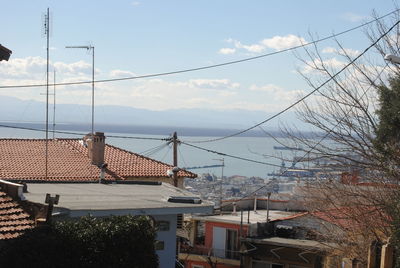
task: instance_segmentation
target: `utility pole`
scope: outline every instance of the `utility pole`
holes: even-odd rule
[[[177,187],[178,187],[178,174],[177,176],[178,171],[177,166],[178,168],[178,153],[177,151],[178,147],[178,143],[177,132],[174,132],[173,135],[172,139],[173,145],[173,167],[174,165],[173,172],[173,178],[174,186]]]
[[[221,168],[222,166],[221,174],[220,187],[220,212],[222,215],[222,207],[223,191],[222,191],[224,171],[224,158],[220,158],[222,159],[212,159],[214,160],[221,161],[222,163]]]
[[[269,207],[271,192],[268,192],[267,195],[267,217],[266,221],[268,224],[270,220],[269,217]]]

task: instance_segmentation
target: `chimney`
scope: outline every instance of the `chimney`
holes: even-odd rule
[[[88,148],[88,155],[91,160],[92,164],[96,165],[100,167],[104,164],[105,141],[105,137],[103,132],[95,132],[95,134],[89,134],[84,137],[84,143],[86,143]]]
[[[237,210],[236,212],[237,209],[236,202],[234,202],[232,203],[233,207],[233,210],[232,215],[236,216],[237,214]]]
[[[0,179],[0,190],[6,193],[11,197],[16,200],[25,200],[25,198],[23,195],[23,191],[24,185],[15,183]]]

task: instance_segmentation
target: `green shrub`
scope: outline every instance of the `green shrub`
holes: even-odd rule
[[[158,267],[158,259],[154,249],[155,233],[151,220],[144,216],[137,217],[129,216],[115,216],[104,218],[96,218],[89,216],[76,220],[59,221],[48,227],[37,228],[12,241],[6,242],[0,251],[0,267],[115,267]]]

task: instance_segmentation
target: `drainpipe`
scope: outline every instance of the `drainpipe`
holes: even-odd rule
[[[254,211],[256,214],[257,210],[257,196],[255,193],[254,200]]]
[[[268,224],[269,220],[269,204],[270,200],[271,192],[268,192],[267,195],[267,217],[266,221]]]

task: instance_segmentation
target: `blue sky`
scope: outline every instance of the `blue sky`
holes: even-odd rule
[[[365,1],[357,0],[315,1],[153,1],[140,0],[136,1],[74,1],[2,1],[2,6],[0,43],[13,51],[10,61],[0,63],[0,85],[40,83],[45,81],[45,39],[42,34],[42,17],[48,6],[51,12],[53,28],[50,43],[51,70],[56,69],[58,82],[91,80],[91,55],[83,50],[64,49],[65,45],[95,45],[96,78],[104,79],[172,71],[235,60],[271,52],[298,44],[299,40],[310,41],[309,33],[323,37],[358,25],[368,20],[374,8],[381,16],[395,9],[392,1]],[[311,90],[295,70],[305,68],[293,53],[289,52],[269,57],[224,67],[170,76],[113,83],[96,84],[96,103],[100,105],[110,104],[155,110],[182,108],[215,109],[221,110],[240,109],[275,112],[295,101],[299,96]],[[81,86],[58,87],[57,103],[69,103],[90,104],[90,86]],[[357,53],[370,44],[360,29],[339,37],[345,47]],[[1,89],[0,94],[19,98],[44,101],[43,88]],[[320,44],[321,50],[328,51],[336,46],[332,40]],[[327,52],[326,57],[335,58]]]

